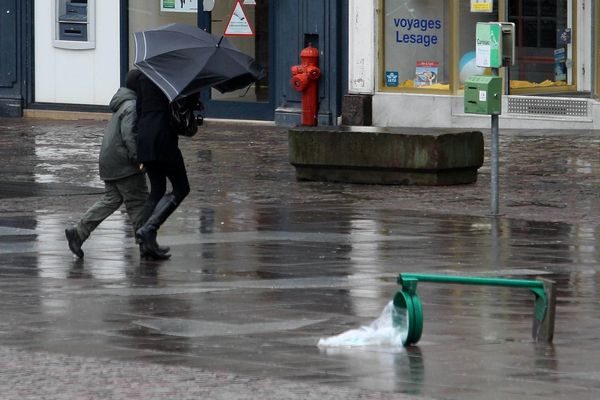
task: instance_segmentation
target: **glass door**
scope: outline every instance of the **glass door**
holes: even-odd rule
[[[204,101],[206,109],[206,115],[210,117],[242,119],[271,120],[275,117],[272,96],[273,91],[271,73],[272,48],[270,30],[272,14],[268,0],[223,0],[215,2],[214,7],[211,12],[202,12],[199,18],[199,26],[218,36],[223,34],[235,47],[254,58],[265,70],[266,74],[263,79],[246,88],[228,93],[221,93],[214,89],[204,92]]]

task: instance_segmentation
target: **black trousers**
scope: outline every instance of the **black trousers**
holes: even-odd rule
[[[172,193],[178,206],[190,192],[190,187],[184,162],[182,157],[178,157],[175,161],[153,161],[144,163],[151,185],[148,203],[155,204],[165,195],[167,187],[167,178],[172,185]]]

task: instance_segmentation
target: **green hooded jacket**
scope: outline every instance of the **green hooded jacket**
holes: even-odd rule
[[[136,133],[134,129],[137,117],[136,114],[136,93],[128,88],[120,87],[111,100],[109,106],[113,113],[112,117],[105,129],[99,160],[99,164],[100,178],[105,181],[121,179],[135,174],[142,173],[138,168],[136,142]]]

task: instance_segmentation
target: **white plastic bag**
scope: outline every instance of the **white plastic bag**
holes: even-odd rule
[[[348,347],[371,346],[403,346],[402,339],[403,334],[406,335],[406,324],[400,327],[394,327],[393,322],[393,316],[394,308],[393,303],[391,300],[386,306],[379,317],[368,326],[350,330],[334,336],[326,338],[321,338],[318,343],[318,347]]]

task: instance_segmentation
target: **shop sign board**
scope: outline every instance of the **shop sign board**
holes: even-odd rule
[[[567,54],[565,48],[559,48],[554,50],[555,68],[555,81],[567,81],[567,68],[566,64],[567,60]]]
[[[515,24],[506,22],[478,22],[476,25],[476,64],[478,67],[501,68],[499,67],[514,65],[515,59]]]
[[[481,67],[499,68],[502,66],[501,25],[493,23],[483,23],[479,22],[476,26],[476,66]]]
[[[429,86],[433,85],[437,83],[437,79],[439,62],[435,61],[417,61],[415,74],[414,85],[416,87]]]
[[[471,3],[470,11],[476,13],[476,12],[483,13],[492,13],[493,11],[493,0],[471,0],[470,5]]]
[[[239,0],[237,0],[233,10],[231,14],[227,25],[223,36],[254,36],[254,31],[242,6]]]

